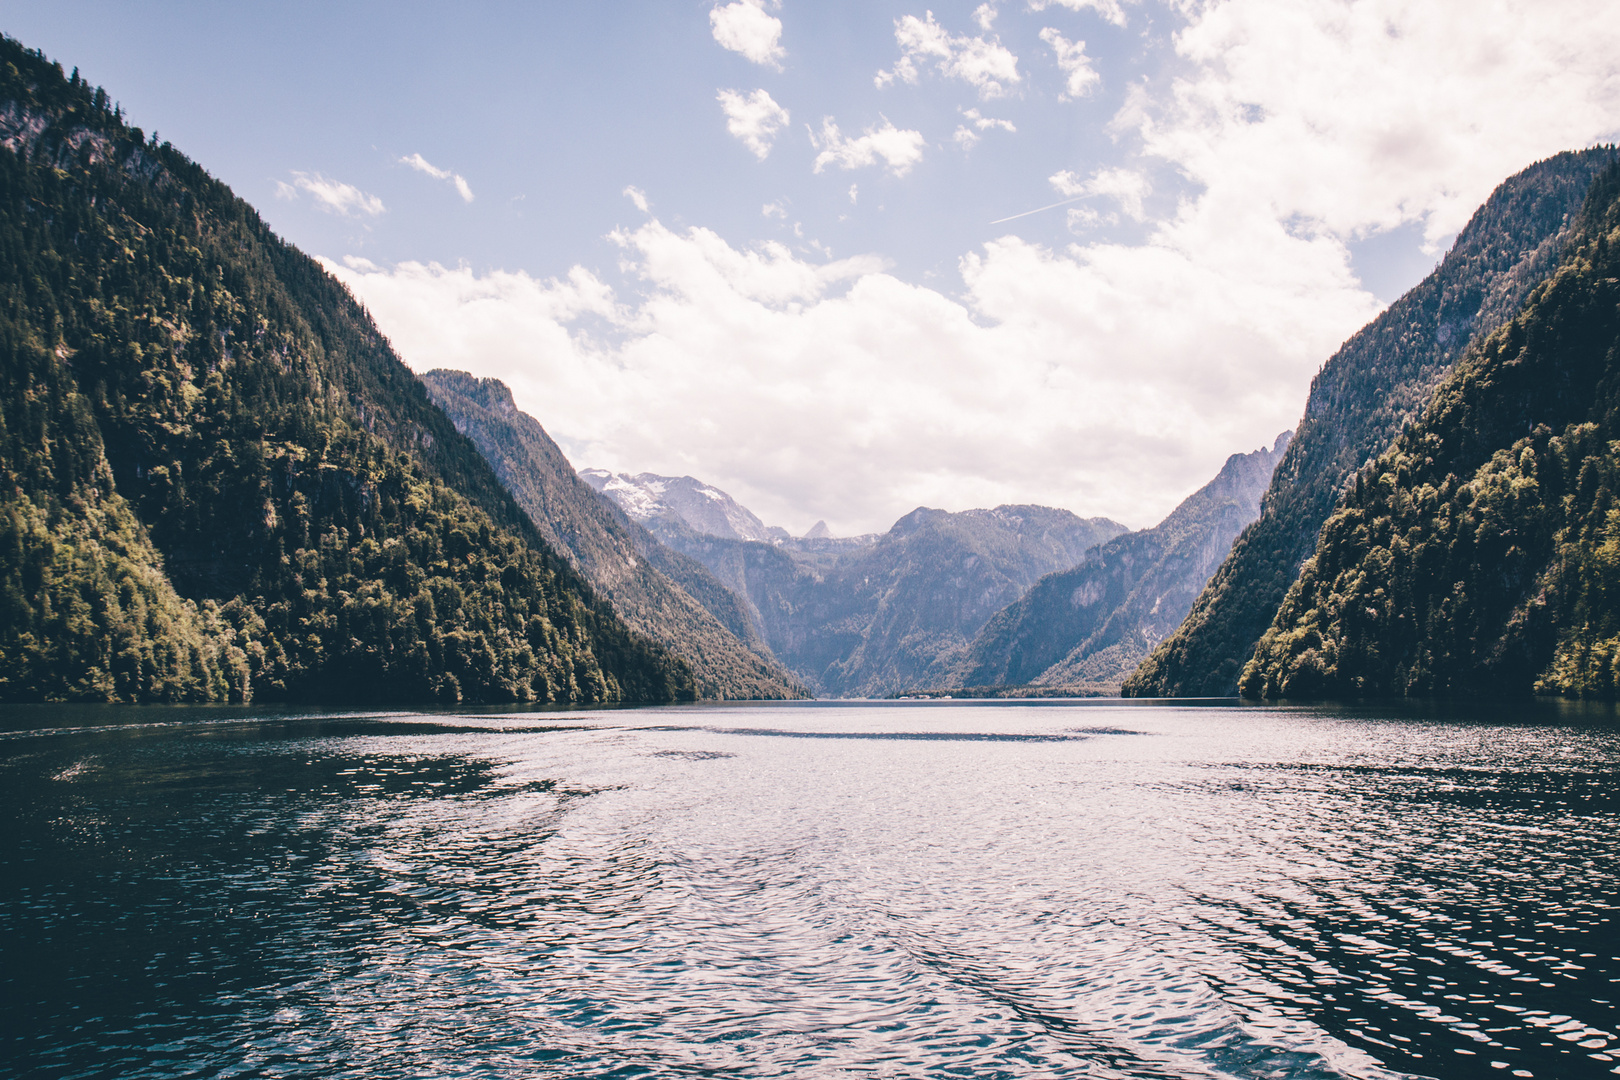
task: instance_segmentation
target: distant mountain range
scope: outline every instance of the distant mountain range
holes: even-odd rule
[[[880,696],[920,687],[945,685],[971,639],[991,616],[1018,597],[1043,574],[1076,564],[1088,549],[1127,530],[1103,518],[1083,519],[1067,511],[1035,506],[1007,506],[954,513],[919,507],[881,535],[841,538],[811,535],[798,539],[766,526],[722,491],[694,480],[645,474],[625,479],[594,471],[588,478],[666,544],[702,562],[746,602],[757,631],[781,662],[822,696]],[[760,539],[739,538],[739,521],[765,535]]]
[[[972,643],[952,679],[952,685],[968,687],[1011,685],[1088,686],[1111,691],[1133,672],[1154,645],[1176,629],[1242,529],[1258,517],[1260,500],[1292,434],[1282,433],[1271,448],[1231,456],[1215,479],[1185,500],[1157,527],[1121,535],[1087,552],[1078,565],[1043,577],[1026,594],[993,617]]]
[[[769,528],[755,515],[724,492],[689,476],[675,478],[646,473],[632,475],[612,473],[602,469],[583,469],[578,475],[595,490],[607,495],[628,514],[639,521],[652,520],[672,513],[699,532],[728,539],[765,541],[788,538],[789,533],[779,528]]]
[[[1313,382],[1303,418],[1263,500],[1260,517],[1243,533],[1178,630],[1158,646],[1125,685],[1125,693],[1141,696],[1227,695],[1236,693],[1243,670],[1317,543],[1321,528],[1363,468],[1379,457],[1405,428],[1423,415],[1436,389],[1468,349],[1514,318],[1534,289],[1559,266],[1592,179],[1616,158],[1613,147],[1558,154],[1503,182],[1473,217],[1436,270],[1351,338],[1329,359]]]

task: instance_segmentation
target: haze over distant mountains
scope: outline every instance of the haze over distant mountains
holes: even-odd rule
[[[1159,641],[1176,629],[1242,529],[1258,516],[1260,500],[1292,435],[1284,431],[1272,447],[1230,457],[1218,475],[1153,528],[1121,535],[1087,552],[1079,565],[1048,575],[991,620],[974,641],[952,679],[954,685],[971,687],[1017,685],[1117,687]]]
[[[1092,547],[1127,530],[1122,525],[1102,518],[1082,519],[1068,511],[1036,506],[1007,506],[954,513],[919,507],[883,534],[844,538],[811,535],[799,538],[766,526],[722,491],[695,480],[643,474],[624,478],[596,470],[586,476],[664,543],[700,561],[747,603],[755,628],[778,659],[822,696],[880,696],[920,687],[945,685],[968,643],[988,619],[1046,573],[1073,565]]]

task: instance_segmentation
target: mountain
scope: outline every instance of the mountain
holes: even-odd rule
[[[1329,359],[1313,382],[1303,418],[1263,500],[1260,517],[1246,529],[1176,632],[1159,645],[1124,686],[1124,693],[1137,696],[1228,695],[1235,693],[1238,677],[1316,543],[1319,530],[1360,468],[1378,455],[1421,412],[1435,388],[1466,349],[1511,319],[1529,294],[1555,267],[1592,178],[1616,156],[1613,147],[1561,154],[1534,165],[1503,183],[1474,215],[1436,271],[1351,338]]]
[[[1025,595],[993,617],[974,640],[950,684],[956,686],[1117,684],[1134,671],[1150,649],[1178,626],[1242,529],[1257,517],[1261,498],[1292,435],[1284,432],[1271,448],[1230,456],[1218,475],[1153,528],[1121,535],[1089,551],[1077,566],[1044,576]]]
[[[1436,391],[1422,419],[1408,428],[1378,459],[1357,473],[1342,505],[1327,519],[1316,547],[1243,673],[1241,690],[1249,696],[1475,695],[1526,696],[1535,691],[1613,697],[1620,688],[1620,351],[1620,164],[1600,174],[1572,228],[1562,262],[1511,321],[1471,348]]]
[[[665,701],[693,696],[691,674],[679,659],[626,627],[537,530],[474,447],[433,403],[351,295],[312,260],[276,237],[250,207],[179,152],[127,124],[105,95],[10,39],[0,42],[0,420],[0,700]]]
[[[1120,524],[1102,518],[1083,519],[1067,511],[1035,506],[1009,506],[953,513],[921,507],[899,520],[885,535],[845,538],[773,535],[771,541],[746,540],[699,530],[681,513],[666,505],[641,500],[605,483],[602,488],[666,544],[700,561],[748,604],[756,628],[778,659],[819,694],[831,696],[878,696],[918,687],[942,685],[969,642],[987,620],[1046,573],[1076,564],[1088,549],[1125,531]]]
[[[688,476],[676,478],[647,473],[633,475],[612,473],[602,469],[584,469],[579,474],[594,490],[606,494],[638,521],[673,514],[699,533],[730,539],[767,541],[788,536],[784,530],[767,528],[759,518],[722,491]]]
[[[802,698],[807,692],[773,660],[754,632],[741,603],[699,563],[666,547],[578,475],[536,419],[518,409],[506,384],[457,371],[435,370],[421,376],[431,396],[490,463],[501,481],[555,549],[567,555],[576,569],[611,602],[615,611],[630,627],[662,644],[691,667],[699,697],[714,699]],[[726,624],[693,595],[715,602]],[[752,515],[722,495],[729,507],[752,520]]]

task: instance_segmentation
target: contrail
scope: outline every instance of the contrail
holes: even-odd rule
[[[1002,223],[1048,210],[1090,197],[1089,195],[1082,195],[1028,211],[1023,212],[990,222],[991,225]]]

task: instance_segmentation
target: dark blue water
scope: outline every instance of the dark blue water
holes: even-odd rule
[[[1594,1077],[1620,1073],[1620,936],[1612,922],[1620,884],[1620,730],[1608,712],[1534,710],[1471,718],[1313,710],[946,702],[758,706],[465,716],[263,717],[189,711],[6,709],[0,722],[0,1073],[33,1077],[1389,1077]]]

